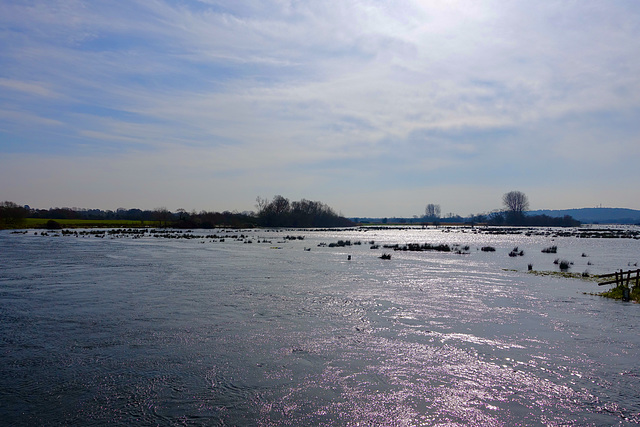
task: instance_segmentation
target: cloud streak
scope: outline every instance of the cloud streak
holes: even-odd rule
[[[106,209],[127,203],[139,207],[251,209],[256,195],[320,199],[348,215],[419,215],[427,202],[442,204],[444,210],[464,214],[498,208],[502,193],[517,187],[529,194],[534,208],[567,208],[603,204],[640,208],[638,190],[628,183],[640,177],[630,159],[639,154],[637,113],[640,109],[640,7],[633,2],[600,3],[459,1],[433,4],[415,1],[240,2],[141,0],[119,4],[103,1],[58,0],[29,2],[7,1],[0,4],[0,135],[0,178],[7,182],[9,171],[40,161],[60,168],[57,196],[72,205],[96,205],[91,188],[102,188],[94,182],[81,192],[76,182],[88,170],[76,164],[90,165],[96,180],[122,190],[99,198]],[[12,185],[0,197],[39,206],[53,203],[44,177],[34,170],[24,183]],[[144,193],[143,186],[169,175],[176,180],[164,193]],[[570,189],[582,193],[568,205],[560,198]],[[604,185],[616,190],[609,193],[589,190]],[[118,176],[99,165],[112,164]],[[393,200],[393,210],[383,199]]]

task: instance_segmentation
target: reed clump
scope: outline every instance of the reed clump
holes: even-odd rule
[[[624,300],[624,293],[626,286],[622,285],[621,286],[617,286],[607,291],[602,292],[594,295],[620,300]],[[629,295],[630,301],[640,302],[640,286],[633,286],[629,291]]]

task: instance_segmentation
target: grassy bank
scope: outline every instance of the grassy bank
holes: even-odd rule
[[[592,295],[596,295],[608,298],[619,300],[623,300],[623,296],[624,288],[623,286],[619,286],[603,292],[591,294]],[[640,303],[640,287],[631,287],[629,296],[631,301]]]
[[[554,271],[538,271],[532,270],[527,273],[542,276],[551,276],[582,280],[596,283],[601,281],[600,276],[579,273],[575,273]],[[584,292],[585,295],[601,296],[602,297],[619,300],[623,301],[623,294],[624,290],[622,286],[618,286],[603,292]],[[630,301],[640,303],[640,286],[632,286],[630,289]],[[518,270],[510,270],[514,272]]]
[[[527,273],[543,276],[553,276],[577,279],[596,283],[602,280],[599,276],[586,274],[551,271],[530,271]],[[618,286],[603,292],[586,292],[583,294],[590,295],[599,296],[623,301],[623,295],[624,289],[622,286]],[[629,296],[631,301],[640,303],[640,286],[631,286]]]
[[[579,279],[585,281],[598,282],[599,280],[598,276],[582,273],[575,273],[563,271],[540,271],[532,270],[527,273],[542,276],[551,276],[568,278],[575,279]]]

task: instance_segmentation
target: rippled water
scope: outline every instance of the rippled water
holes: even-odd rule
[[[526,236],[493,236],[436,230],[310,231],[257,231],[242,231],[253,243],[227,237],[224,242],[205,237],[193,239],[83,237],[0,233],[0,418],[5,425],[87,425],[140,423],[154,425],[621,425],[640,423],[640,306],[583,294],[602,290],[593,282],[526,273],[529,262],[538,270],[556,270],[553,260],[559,257],[573,261],[572,272],[608,273],[640,261],[640,241],[631,239],[585,239]],[[392,260],[378,259],[384,249],[370,250],[368,243],[440,243],[469,245],[468,254],[429,252],[391,252]],[[317,247],[341,239],[363,244],[337,248]],[[506,255],[515,245],[526,253],[521,258]],[[557,244],[558,254],[541,254],[541,248]],[[304,240],[282,240],[287,234],[304,235]],[[485,245],[496,246],[496,252],[479,251]]]

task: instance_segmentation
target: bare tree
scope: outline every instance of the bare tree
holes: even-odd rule
[[[273,209],[276,215],[280,215],[288,213],[290,210],[290,203],[288,199],[280,195],[275,195],[271,204]]]
[[[439,204],[430,204],[432,203],[426,205],[425,212],[425,217],[434,220],[440,217],[441,213],[441,208]]]
[[[262,224],[268,226],[284,226],[288,221],[288,216],[291,212],[291,208],[290,201],[282,196],[276,195],[270,203],[267,199],[261,199],[259,196],[256,200],[258,209],[259,209],[258,216]]]
[[[188,219],[189,218],[189,214],[185,209],[181,208],[180,208],[175,212],[179,215],[178,216],[179,221],[184,221]]]
[[[510,213],[517,214],[522,214],[529,209],[529,202],[527,196],[523,193],[519,191],[511,191],[504,194],[503,197],[503,203],[505,207]]]
[[[256,205],[255,205],[257,209],[259,214],[265,211],[269,204],[270,203],[268,199],[258,196],[256,199]]]
[[[160,207],[153,210],[153,216],[154,220],[158,222],[160,227],[168,227],[170,222],[172,218],[172,214],[168,209],[164,207]]]

